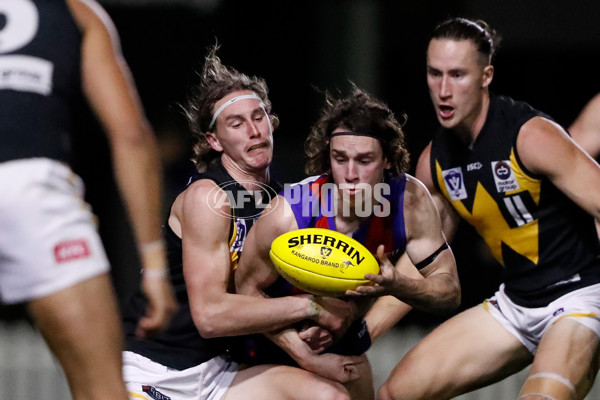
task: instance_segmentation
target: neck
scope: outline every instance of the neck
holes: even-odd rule
[[[363,207],[354,204],[348,201],[340,200],[338,203],[337,210],[335,218],[336,230],[345,234],[351,234],[357,230],[362,222],[372,216],[374,212],[374,209],[369,212],[361,212],[361,215],[357,215],[357,208],[361,210]]]
[[[490,101],[489,93],[486,89],[482,96],[481,102],[479,105],[479,109],[474,118],[466,120],[465,121],[464,125],[459,126],[454,130],[458,135],[469,148],[472,148],[485,123],[489,109]]]
[[[222,156],[221,159],[223,166],[232,178],[239,183],[246,189],[250,191],[258,190],[262,188],[264,184],[268,183],[270,177],[268,168],[254,170],[250,171],[243,168],[228,157]]]
[[[350,236],[354,232],[359,228],[361,221],[365,218],[361,218],[356,216],[344,216],[336,215],[335,220],[335,226],[337,231],[345,234]]]

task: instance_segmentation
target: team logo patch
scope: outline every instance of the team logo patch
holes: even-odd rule
[[[171,398],[170,397],[165,395],[158,391],[155,387],[148,385],[142,385],[142,388],[143,392],[147,393],[151,398],[158,400],[171,400]]]
[[[500,193],[506,192],[519,189],[520,187],[515,177],[512,169],[509,160],[502,161],[495,161],[491,162],[492,171],[497,191]]]
[[[236,219],[236,236],[232,245],[230,249],[231,252],[235,251],[242,252],[244,242],[247,234],[247,230],[246,221],[243,219]]]
[[[467,194],[466,189],[464,184],[464,180],[462,170],[459,166],[451,169],[442,171],[442,175],[444,180],[445,185],[450,196],[451,200],[461,200],[467,198]]]
[[[82,258],[88,257],[90,253],[89,247],[86,240],[82,239],[73,240],[62,242],[58,244],[54,247],[54,254],[56,262],[59,263],[70,261]]]

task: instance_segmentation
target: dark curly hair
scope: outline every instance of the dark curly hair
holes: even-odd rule
[[[326,97],[326,105],[322,111],[321,117],[313,127],[305,143],[305,151],[308,158],[305,169],[309,175],[331,173],[330,152],[330,143],[331,133],[338,128],[343,128],[351,131],[368,133],[379,140],[385,157],[391,165],[389,172],[391,176],[398,176],[406,172],[409,167],[409,154],[405,144],[405,137],[402,127],[407,119],[404,115],[402,123],[398,122],[393,113],[386,104],[354,86],[352,95],[345,98],[335,99],[327,92]]]
[[[472,40],[478,51],[484,58],[488,64],[492,63],[494,57],[498,50],[501,40],[500,35],[483,20],[472,20],[464,18],[452,18],[440,23],[434,30],[429,41],[436,39],[465,40]]]
[[[220,158],[221,153],[212,149],[208,143],[206,137],[206,132],[214,132],[217,126],[210,127],[214,105],[222,98],[235,91],[248,90],[252,91],[262,99],[266,111],[269,115],[274,129],[280,124],[277,116],[271,113],[272,106],[268,96],[268,88],[264,79],[254,76],[249,76],[239,72],[235,69],[223,65],[220,59],[216,54],[220,46],[216,43],[209,51],[204,61],[204,66],[200,74],[200,82],[193,88],[186,102],[182,107],[190,128],[195,139],[194,152],[192,159],[197,169],[201,172]]]

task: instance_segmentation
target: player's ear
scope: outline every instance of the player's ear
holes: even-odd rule
[[[387,170],[391,169],[392,165],[385,153],[385,152],[381,143],[380,144],[383,153],[384,169]]]
[[[207,132],[205,135],[208,143],[211,147],[213,149],[216,151],[221,152],[223,151],[223,148],[218,139],[215,132]]]
[[[493,79],[494,72],[494,68],[493,65],[487,65],[483,70],[483,75],[482,88],[487,88],[491,83]]]
[[[386,170],[390,170],[392,166],[391,162],[389,162],[387,157],[385,157],[384,160],[384,169]]]

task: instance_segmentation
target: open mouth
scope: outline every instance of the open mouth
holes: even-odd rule
[[[249,148],[248,151],[249,152],[253,151],[254,150],[262,148],[266,148],[267,146],[267,144],[265,143],[261,143],[254,145]]]
[[[442,118],[447,119],[452,117],[454,113],[454,107],[446,105],[440,105],[439,108],[439,113]]]

